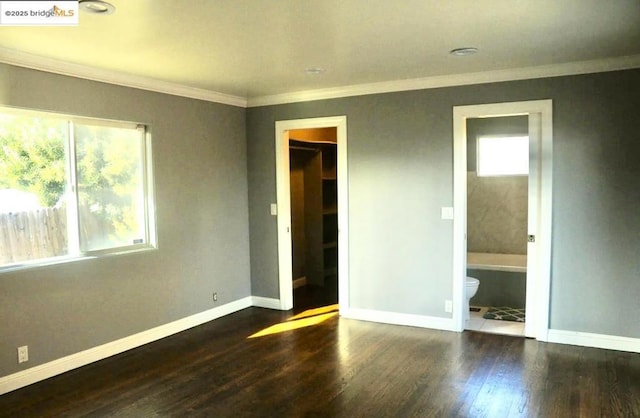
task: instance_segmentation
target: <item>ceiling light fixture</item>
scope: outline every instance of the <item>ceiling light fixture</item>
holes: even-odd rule
[[[464,47],[460,48],[457,48],[450,51],[449,53],[454,56],[467,56],[472,55],[478,52],[478,48],[472,47]]]
[[[311,67],[313,68],[308,68],[304,70],[305,73],[309,75],[318,75],[324,73],[326,70],[324,68],[316,67]]]
[[[115,12],[115,6],[105,1],[101,0],[79,0],[78,4],[82,11],[94,14],[107,15],[111,14]]]

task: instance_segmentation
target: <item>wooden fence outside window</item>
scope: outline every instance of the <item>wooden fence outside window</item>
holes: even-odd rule
[[[41,208],[33,211],[0,214],[0,266],[29,260],[46,258],[64,255],[68,254],[67,225],[67,216],[65,207]]]

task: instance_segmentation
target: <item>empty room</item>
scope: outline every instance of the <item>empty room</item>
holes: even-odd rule
[[[323,1],[277,0],[166,2],[108,0],[0,1],[0,410],[0,416],[406,417],[448,416],[471,417],[640,417],[640,179],[640,2],[584,0]]]

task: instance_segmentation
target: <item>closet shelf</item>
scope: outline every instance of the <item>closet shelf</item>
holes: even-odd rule
[[[323,249],[329,249],[336,248],[338,244],[337,241],[333,241],[331,242],[327,242],[323,244]]]
[[[333,206],[331,207],[323,208],[323,214],[326,215],[333,215],[338,213],[338,209],[337,206]]]

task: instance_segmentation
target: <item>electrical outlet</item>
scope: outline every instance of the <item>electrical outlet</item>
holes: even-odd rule
[[[453,220],[454,218],[454,208],[452,207],[442,207],[441,210],[441,219],[444,220]]]
[[[453,305],[451,300],[445,300],[445,312],[450,313],[452,313],[453,309]]]
[[[22,346],[17,348],[18,356],[18,363],[22,363],[27,362],[29,358],[28,355],[28,346]]]
[[[213,294],[213,298],[212,296],[214,302],[217,302],[218,298],[217,292],[214,292]]]

